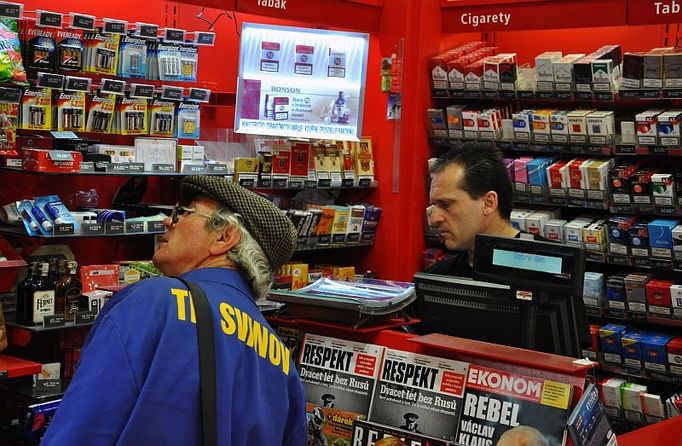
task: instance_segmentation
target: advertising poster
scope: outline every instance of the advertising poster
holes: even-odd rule
[[[360,141],[369,36],[364,34],[253,24],[245,23],[242,28],[238,87],[235,120],[235,132],[275,136]]]

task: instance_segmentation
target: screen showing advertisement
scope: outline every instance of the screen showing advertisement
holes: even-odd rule
[[[548,273],[553,274],[562,274],[562,258],[543,255],[511,251],[498,249],[494,249],[492,261],[493,265],[501,266]]]
[[[369,37],[365,34],[244,23],[242,28],[238,87],[235,118],[235,132],[277,136],[360,141]]]

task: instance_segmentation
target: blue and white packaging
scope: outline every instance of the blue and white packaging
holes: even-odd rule
[[[679,220],[663,219],[657,219],[652,221],[648,224],[649,242],[651,249],[651,254],[653,257],[670,258],[672,257],[673,242],[672,230],[679,224]]]
[[[200,136],[200,113],[199,104],[191,103],[180,103],[176,109],[176,137],[182,139],[198,139]]]
[[[659,334],[651,333],[648,337],[643,340],[643,357],[645,369],[660,372],[666,373],[668,369],[666,345],[669,341],[673,339],[673,336],[665,334]]]

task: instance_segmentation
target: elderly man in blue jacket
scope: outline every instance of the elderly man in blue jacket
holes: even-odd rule
[[[285,214],[270,202],[235,184],[218,177],[190,176],[183,179],[182,188],[186,207],[177,205],[164,221],[166,231],[153,258],[155,265],[168,276],[179,276],[200,286],[207,296],[213,321],[216,359],[217,437],[219,445],[306,445],[307,429],[303,389],[289,352],[259,312],[255,300],[265,297],[270,285],[273,270],[290,258],[295,247],[296,231]],[[43,445],[194,445],[202,442],[198,355],[195,312],[186,286],[176,278],[162,277],[139,282],[114,295],[104,307],[89,335],[76,373],[43,440]]]

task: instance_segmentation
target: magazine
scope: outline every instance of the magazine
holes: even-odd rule
[[[518,444],[522,441],[550,446],[561,446],[565,444],[566,436],[566,422],[572,394],[572,385],[516,374],[471,364],[468,371],[464,401],[464,406],[459,424],[457,443],[463,446],[496,446],[500,444]]]
[[[617,446],[616,436],[613,431],[607,417],[600,399],[597,386],[590,382],[570,416],[567,424],[574,446]]]
[[[352,435],[352,424],[355,419],[366,419],[369,411],[384,347],[376,345],[343,340],[312,334],[306,334],[301,347],[298,370],[305,390],[307,404],[309,443],[314,445],[337,444],[342,441],[349,445]]]
[[[462,362],[396,350],[387,349],[384,355],[379,380],[376,387],[369,420],[381,424],[393,426],[409,431],[451,441],[455,439],[457,424],[462,408],[462,399],[468,364]]]
[[[402,430],[396,428],[367,421],[356,420],[353,425],[353,434],[351,446],[449,446],[454,444],[444,440]]]

